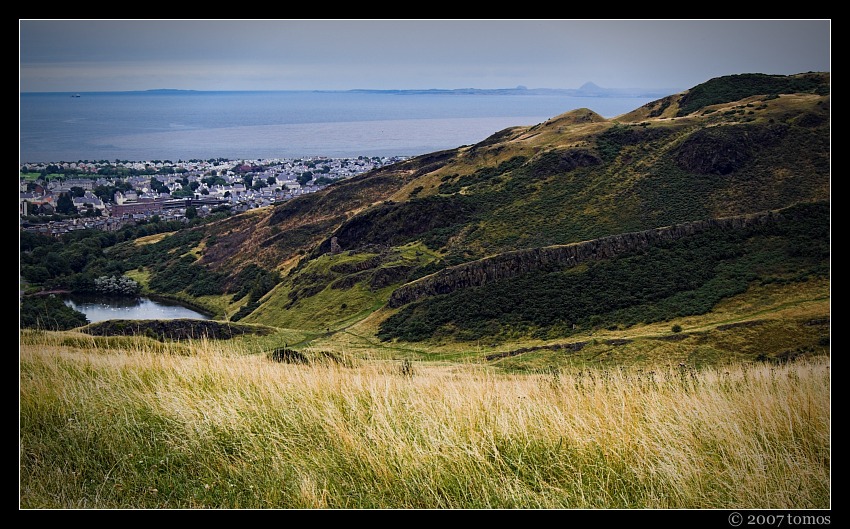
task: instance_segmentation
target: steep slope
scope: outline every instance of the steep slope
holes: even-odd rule
[[[828,279],[829,243],[830,158],[829,74],[810,73],[793,76],[742,75],[718,78],[608,120],[588,109],[573,110],[533,126],[505,128],[478,144],[422,156],[331,186],[321,192],[202,227],[171,257],[142,265],[154,279],[188,269],[186,292],[236,320],[280,327],[296,327],[325,335],[357,325],[386,341],[558,338],[583,330],[614,328],[702,313],[755,284]],[[632,234],[648,244],[601,256],[597,264],[552,262],[518,269],[487,284],[457,280],[462,271],[483,270],[497,262],[513,262],[579,243],[625,240],[622,234]],[[596,307],[589,301],[573,315],[547,314],[569,312],[569,299],[580,296],[571,284],[592,284],[591,278],[625,286],[641,282],[642,291]],[[687,226],[685,236],[648,243],[645,233],[669,226]],[[499,296],[509,299],[516,310],[484,310]],[[741,218],[783,219],[753,231]],[[671,282],[649,273],[669,258]],[[521,293],[551,299],[534,307],[523,305]],[[452,288],[420,289],[416,285],[436,285],[437,278]],[[714,219],[722,219],[742,229],[723,230]],[[398,301],[414,290],[419,293],[403,302]]]

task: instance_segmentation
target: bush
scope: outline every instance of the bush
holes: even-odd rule
[[[102,276],[94,279],[94,285],[96,292],[106,295],[121,296],[137,296],[140,291],[140,285],[134,280],[125,276]]]
[[[26,297],[21,301],[20,318],[20,328],[33,328],[49,330],[68,330],[88,324],[88,320],[84,314],[69,307],[59,298],[53,295],[39,297]]]

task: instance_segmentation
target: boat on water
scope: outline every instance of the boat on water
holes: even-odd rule
[[[72,98],[79,98],[82,96],[78,93],[76,93],[71,95]]]

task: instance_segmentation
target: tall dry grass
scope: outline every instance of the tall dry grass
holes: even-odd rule
[[[22,333],[20,352],[20,507],[25,508],[792,508],[830,508],[830,378],[828,357],[782,366],[741,366],[697,371],[683,366],[660,367],[654,370],[591,370],[506,376],[475,365],[435,366],[395,362],[306,365],[279,364],[221,341],[179,345],[143,340],[106,341],[68,333]]]

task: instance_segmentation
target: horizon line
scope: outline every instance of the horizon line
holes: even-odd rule
[[[19,94],[78,94],[156,92],[446,92],[469,91],[512,91],[517,92],[550,91],[566,91],[579,92],[586,91],[581,88],[529,87],[520,85],[512,87],[490,88],[463,87],[457,88],[355,88],[337,89],[309,88],[295,89],[220,89],[164,88],[113,90],[36,90],[20,91]],[[595,90],[608,91],[650,91],[654,92],[672,90],[680,91],[685,89],[672,87],[602,87],[591,82],[587,82],[593,85]]]

